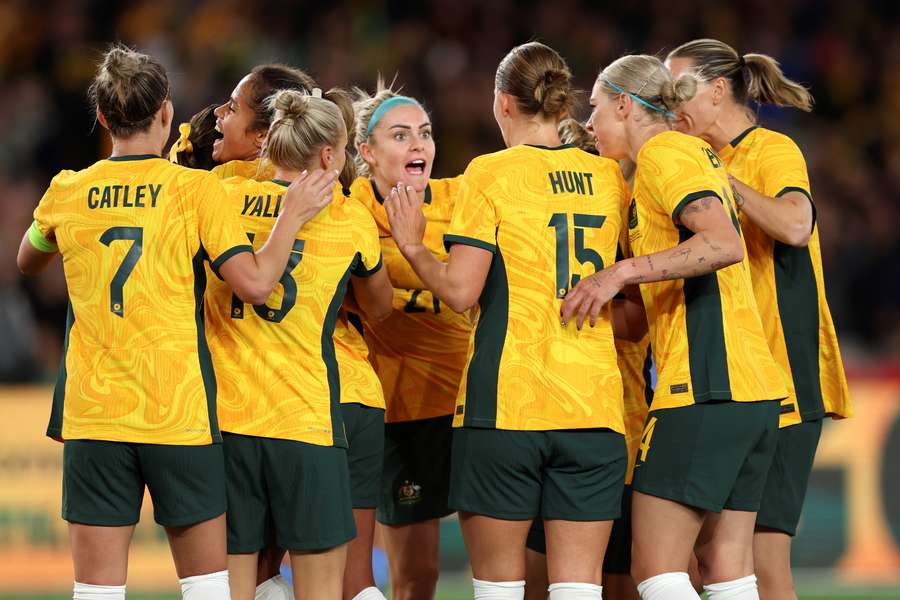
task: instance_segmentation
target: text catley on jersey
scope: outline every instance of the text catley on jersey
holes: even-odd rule
[[[852,415],[850,397],[835,330],[826,297],[818,228],[815,222],[808,244],[800,249],[775,240],[747,218],[742,218],[742,228],[745,236],[753,286],[770,350],[784,372],[789,395],[782,403],[781,427],[826,416],[847,417]],[[739,180],[768,197],[778,197],[796,190],[812,200],[806,165],[801,151],[791,139],[774,131],[753,126],[719,152],[729,172]]]
[[[642,284],[640,286],[650,328],[653,356],[657,366],[658,378],[651,410],[677,407],[709,401],[757,401],[781,399],[787,395],[782,376],[768,349],[751,283],[747,258],[741,262],[701,276]],[[695,235],[678,221],[682,209],[693,201],[705,197],[714,197],[722,203],[739,233],[740,229],[729,192],[726,170],[709,145],[695,137],[671,131],[658,134],[645,143],[638,154],[632,202],[628,225],[630,250],[636,258],[669,249]],[[697,260],[687,255],[684,260]]]
[[[332,203],[301,228],[280,284],[263,306],[242,303],[227,284],[217,279],[211,280],[207,303],[208,335],[219,383],[219,419],[223,432],[292,440],[321,445],[347,446],[339,404],[342,389],[333,338],[334,328],[351,275],[369,276],[381,268],[380,249],[374,221],[362,205],[344,196],[337,185]],[[224,180],[229,208],[240,217],[241,224],[255,247],[263,247],[279,213],[286,182],[261,182],[240,178]]]
[[[465,172],[446,239],[447,244],[466,244],[490,251],[494,257],[479,302],[479,314],[470,346],[469,357],[458,397],[454,425],[515,430],[549,430],[606,427],[623,434],[622,383],[616,361],[609,307],[605,307],[595,327],[586,326],[579,332],[574,324],[561,325],[560,309],[563,298],[578,280],[614,262],[621,224],[621,208],[625,186],[616,163],[565,145],[555,149],[521,145],[474,159]]]
[[[203,296],[206,285],[204,258],[218,266],[238,252],[252,250],[235,217],[227,210],[224,190],[214,174],[177,166],[153,155],[110,158],[79,172],[65,171],[56,176],[33,215],[43,236],[55,236],[62,255],[70,301],[65,355],[58,381],[48,435],[54,437],[162,444],[200,445],[222,440],[215,419],[216,383],[204,334]]]

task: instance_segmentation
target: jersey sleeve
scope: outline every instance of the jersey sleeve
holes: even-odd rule
[[[50,185],[33,212],[33,222],[27,233],[31,245],[42,252],[55,252],[59,249],[54,241],[55,236],[55,230],[58,225],[54,209],[54,205],[57,198],[61,193],[59,179],[75,173],[72,171],[62,171],[52,180]]]
[[[377,226],[373,217],[363,206],[359,205],[355,209],[357,214],[356,219],[357,223],[358,239],[357,248],[360,259],[351,272],[355,277],[368,277],[378,272],[383,266],[381,247]]]
[[[769,197],[778,197],[792,191],[799,191],[812,201],[806,162],[798,146],[790,138],[780,136],[767,141],[760,158],[759,166],[760,174],[764,187],[760,192]]]
[[[218,275],[218,269],[230,258],[242,252],[253,252],[253,248],[250,244],[246,234],[242,231],[238,217],[232,207],[224,188],[214,174],[204,173],[195,192],[197,197],[197,216],[199,236],[214,272]]]
[[[642,152],[640,157],[641,167],[648,176],[645,181],[653,198],[671,217],[676,224],[681,212],[689,203],[704,197],[715,196],[722,202],[722,191],[718,189],[720,185],[701,165],[700,160],[720,161],[709,148],[699,149],[693,146],[684,148],[670,145],[655,145]],[[708,152],[708,157],[700,154],[704,149]]]
[[[497,208],[485,191],[491,180],[490,174],[474,161],[469,166],[462,178],[454,205],[450,224],[444,236],[444,243],[447,250],[454,244],[464,244],[484,249],[494,253],[497,247],[496,233],[499,222],[499,216]]]

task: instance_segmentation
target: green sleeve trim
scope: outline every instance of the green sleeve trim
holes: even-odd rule
[[[352,272],[353,277],[368,278],[375,274],[383,268],[383,255],[379,255],[379,258],[375,266],[371,269],[367,270],[364,263],[360,258],[357,265]]]
[[[34,221],[28,230],[27,233],[29,241],[34,248],[45,253],[53,253],[58,252],[58,245],[47,240],[38,227],[36,221]]]
[[[672,219],[673,223],[677,223],[678,218],[683,209],[690,203],[694,201],[705,197],[714,196],[722,203],[722,198],[717,192],[710,190],[701,190],[686,195],[676,206],[672,212]]]
[[[804,188],[797,186],[787,186],[777,193],[775,197],[777,198],[791,192],[798,192],[804,195],[810,202],[812,210],[812,229],[814,229],[817,221],[817,209],[809,191]]]
[[[459,235],[445,234],[444,237],[444,241],[445,249],[449,252],[451,246],[455,244],[461,244],[480,248],[488,251],[492,253],[496,253],[497,249],[496,245],[474,238]]]
[[[219,255],[215,260],[211,262],[211,267],[216,276],[220,278],[219,269],[227,260],[238,254],[246,252],[253,253],[253,247],[249,245],[238,245],[227,250]]]

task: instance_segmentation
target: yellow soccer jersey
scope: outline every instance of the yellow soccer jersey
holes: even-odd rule
[[[252,250],[236,219],[225,207],[225,192],[216,178],[207,172],[184,168],[152,155],[117,157],[100,161],[80,172],[65,171],[56,176],[34,213],[35,226],[43,237],[54,236],[62,255],[70,302],[65,355],[57,384],[48,434],[53,438],[101,440],[157,444],[202,445],[221,441],[216,418],[216,383],[204,332],[203,297],[206,286],[205,257],[217,267],[236,253]]]
[[[493,259],[479,303],[479,312],[457,401],[454,425],[515,430],[549,430],[603,427],[624,433],[622,383],[616,360],[609,306],[605,307],[596,326],[577,330],[574,322],[563,328],[560,315],[561,301],[577,281],[614,262],[620,232],[624,185],[617,163],[569,146],[550,148],[522,145],[474,159],[466,169],[445,242],[466,244],[493,252]]]
[[[826,298],[818,229],[815,222],[809,244],[803,248],[792,247],[775,240],[747,218],[742,218],[742,228],[745,236],[753,286],[770,350],[784,372],[789,395],[782,403],[781,427],[830,416],[840,418],[852,416],[852,409],[836,333]],[[805,160],[798,146],[787,136],[762,128],[752,127],[719,152],[728,171],[750,187],[769,197],[779,197],[791,191],[801,192],[812,200]]]
[[[342,309],[334,328],[335,352],[341,377],[341,403],[356,403],[383,409],[385,405],[384,396],[380,382],[368,359],[368,349],[361,333],[349,324],[346,312]],[[270,161],[263,159],[257,159],[253,161],[231,161],[215,167],[212,171],[223,179],[238,176],[259,181],[270,181],[274,176],[274,168]]]
[[[651,340],[658,376],[651,410],[677,407],[709,401],[756,401],[782,399],[787,396],[782,374],[769,352],[752,289],[747,259],[739,263],[699,277],[649,283],[640,286],[650,328]],[[740,232],[722,163],[710,146],[698,138],[672,131],[658,134],[645,143],[638,154],[633,196],[628,220],[630,249],[636,257],[669,249],[692,236],[692,232],[678,223],[679,213],[690,201],[714,195],[723,202],[736,228]]]
[[[630,484],[632,480],[633,470],[644,427],[653,395],[651,377],[652,359],[648,334],[640,342],[633,342],[616,338],[617,362],[622,378],[623,385],[625,437],[629,460],[625,483]]]
[[[399,250],[391,235],[383,200],[369,179],[359,177],[351,187],[351,194],[368,208],[378,224],[382,250],[393,287],[393,312],[382,322],[365,322],[365,339],[370,349],[370,358],[384,387],[387,409],[385,422],[399,422],[425,419],[453,414],[460,382],[467,355],[472,326],[468,316],[456,313],[440,303],[423,284]],[[460,178],[431,180],[426,190],[423,210],[427,220],[424,243],[439,260],[446,261],[447,254],[443,244],[443,235],[447,231]]]
[[[270,181],[274,176],[274,168],[269,160],[259,158],[251,161],[236,160],[227,162],[214,167],[211,171],[223,180],[233,177],[240,177],[262,181]]]
[[[279,285],[264,305],[247,305],[240,301],[225,282],[212,279],[207,297],[208,338],[219,383],[218,414],[222,430],[238,434],[293,440],[321,445],[347,446],[339,405],[342,389],[333,333],[350,275],[368,276],[382,267],[376,226],[365,208],[345,197],[336,186],[334,201],[301,229]],[[271,231],[280,208],[286,182],[261,182],[239,178],[225,180],[228,208],[240,216],[241,224],[254,246],[261,247]]]

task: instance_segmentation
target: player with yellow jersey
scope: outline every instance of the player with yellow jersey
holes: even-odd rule
[[[267,521],[273,523],[276,544],[290,551],[297,598],[341,598],[346,545],[355,534],[340,397],[343,389],[332,333],[351,278],[356,301],[371,318],[382,318],[390,311],[390,284],[383,267],[375,223],[362,205],[344,196],[337,186],[333,203],[300,231],[281,281],[281,288],[264,303],[249,306],[235,298],[226,284],[214,282],[207,306],[211,355],[221,374],[219,416],[224,433],[228,498],[229,565],[234,597],[251,598],[257,583],[257,553],[267,545]],[[347,130],[340,109],[331,101],[285,89],[274,96],[270,105],[274,117],[266,143],[267,157],[275,167],[275,180],[266,182],[237,178],[226,180],[229,208],[236,212],[253,244],[266,237],[272,222],[281,210],[281,197],[288,182],[319,165],[340,171],[346,159]]]
[[[516,47],[499,64],[496,76],[494,114],[508,149],[474,159],[465,171],[445,242],[450,248],[448,262],[442,263],[422,244],[425,222],[419,203],[402,186],[395,189],[386,204],[395,241],[425,285],[453,310],[463,313],[478,303],[478,314],[455,410],[450,505],[460,511],[460,521],[472,565],[476,598],[521,598],[525,586],[525,540],[533,519],[543,519],[548,542],[547,555],[551,597],[601,598],[600,569],[613,519],[618,518],[627,459],[623,433],[622,389],[608,307],[596,318],[596,327],[582,330],[560,324],[559,307],[574,283],[614,262],[621,226],[624,183],[616,163],[560,143],[556,126],[572,105],[571,73],[558,52],[535,42]]]
[[[371,360],[384,387],[386,403],[384,454],[377,517],[382,524],[390,571],[392,597],[401,599],[434,597],[439,570],[439,519],[453,512],[448,505],[453,410],[468,348],[471,322],[467,315],[459,315],[440,302],[417,276],[399,250],[392,236],[383,200],[400,180],[413,187],[422,200],[426,221],[425,245],[441,260],[447,260],[442,238],[449,224],[460,179],[430,179],[436,150],[429,116],[419,102],[412,98],[398,95],[380,81],[374,97],[363,96],[354,104],[357,116],[358,162],[362,175],[351,185],[351,194],[368,208],[378,224],[383,252],[393,286],[393,312],[382,322],[365,321],[365,336]]]
[[[754,542],[756,563],[763,597],[789,597],[794,595],[790,567],[791,538],[796,532],[824,418],[845,418],[853,414],[836,334],[826,298],[819,235],[806,165],[802,152],[788,136],[757,126],[747,106],[748,101],[793,106],[809,112],[813,100],[806,89],[785,77],[772,57],[758,54],[739,55],[733,48],[717,40],[696,40],[680,46],[669,55],[668,65],[675,74],[690,68],[702,81],[700,94],[681,109],[678,128],[707,140],[717,151],[731,176],[746,242],[751,278],[770,350],[783,373],[789,396],[782,402],[778,445],[757,519],[757,531]]]
[[[35,273],[48,264],[58,251],[62,255],[70,301],[65,354],[56,388],[48,435],[63,442],[63,516],[70,524],[76,581],[75,593],[124,599],[128,549],[146,486],[153,500],[155,520],[168,530],[183,594],[226,599],[229,591],[224,552],[225,512],[224,462],[216,413],[216,382],[204,331],[205,259],[232,286],[238,297],[255,302],[271,293],[288,260],[295,233],[325,202],[335,177],[323,173],[309,176],[293,190],[265,247],[255,255],[237,221],[226,209],[224,189],[212,174],[173,165],[159,156],[170,132],[173,113],[166,71],[155,59],[121,46],[106,53],[90,91],[100,121],[112,134],[112,156],[80,171],[65,171],[56,176],[35,211],[35,221],[23,239],[17,262],[24,273]]]
[[[620,517],[614,521],[603,562],[603,582],[606,596],[623,600],[639,597],[630,574],[631,564],[631,484],[636,456],[653,391],[652,382],[652,359],[642,306],[633,304],[635,299],[621,292],[613,302],[614,324],[618,316],[627,331],[620,333],[614,325],[617,361],[623,384],[624,426],[628,460]],[[527,539],[527,571],[525,600],[547,600],[546,541],[542,523],[535,520]],[[594,136],[580,122],[570,118],[561,122],[559,128],[560,139],[592,154],[599,154]],[[622,227],[616,261],[623,260],[630,252],[627,246],[627,228]],[[618,161],[627,181],[633,177],[634,169],[631,161]],[[636,327],[626,320],[634,310],[639,323]],[[628,202],[622,205],[623,223],[627,221]]]
[[[374,579],[368,558],[372,550],[374,531],[374,509],[378,502],[383,444],[384,400],[380,382],[368,360],[368,350],[361,333],[349,325],[347,309],[341,308],[334,330],[335,352],[342,384],[341,405],[348,444],[348,457],[357,536],[349,546],[344,590],[374,589]],[[228,100],[212,112],[212,124],[200,114],[180,126],[180,136],[170,151],[170,158],[184,164],[206,168],[212,163],[212,172],[221,178],[240,177],[269,182],[274,176],[274,168],[270,161],[258,155],[272,118],[265,105],[266,98],[279,89],[292,89],[311,93],[315,86],[313,79],[301,70],[281,64],[265,64],[257,66],[239,82]],[[268,600],[292,596],[290,585],[279,573],[285,550],[273,546],[260,553],[257,598]],[[348,187],[354,177],[353,162],[348,159],[340,179]],[[323,93],[325,98],[341,102],[342,92],[336,89]],[[342,111],[352,116],[352,109],[348,101]],[[208,141],[210,130],[215,140]]]
[[[657,58],[640,54],[622,57],[601,71],[591,94],[591,126],[603,156],[635,161],[636,170],[627,226],[629,247],[634,256],[586,279],[569,295],[562,310],[564,322],[576,316],[579,326],[606,304],[624,285],[640,283],[658,377],[649,416],[638,452],[633,483],[633,574],[643,600],[698,598],[687,575],[695,539],[705,587],[714,599],[722,592],[755,594],[751,545],[753,525],[775,448],[779,403],[787,394],[781,374],[767,346],[753,292],[741,234],[723,165],[710,146],[698,138],[670,131],[673,110],[694,95],[698,81],[687,73],[675,80]]]

